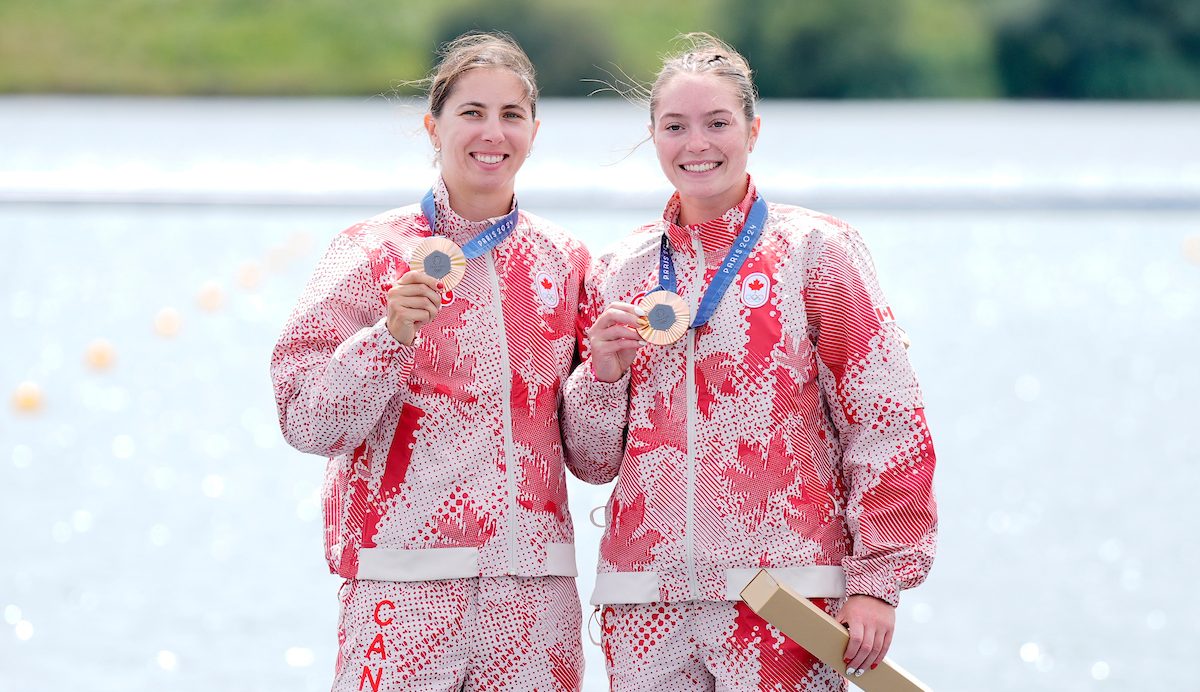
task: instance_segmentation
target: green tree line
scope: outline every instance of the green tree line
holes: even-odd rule
[[[596,82],[623,73],[648,82],[677,33],[704,29],[724,38],[751,58],[762,96],[805,98],[1015,98],[1192,99],[1200,97],[1200,0],[794,0],[610,0],[602,4],[581,0],[514,0],[487,3],[474,0],[131,0],[0,0],[0,92],[255,95],[366,95],[405,89],[404,82],[425,77],[438,44],[468,29],[505,30],[517,37],[535,62],[545,95],[580,95],[596,90]]]

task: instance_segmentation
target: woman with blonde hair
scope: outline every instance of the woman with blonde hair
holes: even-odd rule
[[[649,93],[651,138],[663,171],[676,190],[662,214],[597,258],[589,272],[582,318],[587,334],[586,357],[567,382],[564,426],[571,462],[592,483],[618,479],[609,501],[592,604],[602,606],[603,645],[613,690],[845,690],[844,679],[739,602],[739,592],[761,567],[826,609],[850,629],[845,661],[852,676],[875,667],[891,644],[899,593],[922,582],[933,561],[937,521],[932,482],[935,461],[919,388],[891,309],[880,290],[869,254],[858,232],[841,220],[803,208],[766,202],[745,170],[761,129],[749,64],[736,51],[709,35],[693,34],[688,49],[666,60]]]
[[[301,451],[330,457],[324,490],[326,555],[331,571],[343,577],[335,690],[576,690],[582,675],[581,618],[558,413],[559,391],[576,355],[576,316],[588,256],[583,246],[557,227],[517,206],[513,183],[537,136],[537,89],[532,65],[520,47],[506,35],[469,34],[447,44],[429,84],[425,126],[441,171],[422,203],[388,211],[350,227],[334,238],[286,325],[273,354],[272,369],[281,427],[288,442]]]

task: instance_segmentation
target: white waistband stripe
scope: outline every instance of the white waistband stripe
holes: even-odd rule
[[[593,605],[654,603],[660,601],[660,578],[657,572],[609,572],[597,574],[590,602]],[[787,585],[801,595],[812,598],[842,598],[846,592],[846,582],[842,568],[838,566],[806,566],[802,567],[771,568],[767,570],[776,580]],[[740,592],[758,572],[760,568],[739,568],[725,570],[726,582],[725,599],[731,601],[740,600]]]
[[[775,580],[788,586],[800,595],[810,598],[840,598],[846,594],[846,581],[842,568],[838,566],[806,566],[804,567],[770,568],[766,570]],[[760,572],[759,568],[726,569],[726,600],[740,600],[741,590]]]
[[[364,548],[359,551],[359,564],[356,578],[383,581],[423,581],[480,577],[478,548],[461,547],[457,548],[435,548],[415,550]],[[542,576],[546,575],[576,577],[578,573],[573,543],[547,543],[546,556],[542,571],[537,574],[524,574],[518,576]]]
[[[436,548],[416,550],[405,550],[374,548],[364,548],[359,551],[358,579],[389,581],[421,581],[460,578],[471,578],[479,576],[477,548]]]
[[[651,603],[660,601],[660,579],[656,572],[609,572],[597,574],[590,602],[594,605],[641,603]]]
[[[545,570],[548,575],[577,577],[578,573],[575,558],[574,544],[566,543],[547,543],[546,548]]]

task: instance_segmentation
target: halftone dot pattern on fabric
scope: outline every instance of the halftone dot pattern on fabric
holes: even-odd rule
[[[397,692],[403,690],[473,691],[530,690],[553,692],[574,692],[580,689],[584,664],[579,634],[582,616],[574,580],[567,577],[485,577],[481,578],[417,582],[348,581],[343,590],[339,635],[340,649],[333,692]]]
[[[411,347],[399,345],[386,329],[387,292],[406,271],[414,248],[431,233],[423,214],[415,205],[383,213],[353,226],[336,236],[284,329],[275,350],[272,371],[283,430],[294,447],[332,457],[323,490],[327,553],[331,570],[347,578],[410,579],[409,571],[430,577],[412,551],[449,549],[432,578],[513,574],[531,576],[576,574],[557,403],[574,358],[577,312],[588,255],[584,246],[553,224],[523,211],[512,234],[491,252],[469,261],[465,276],[431,322],[422,327]],[[438,234],[462,246],[488,226],[490,221],[469,222],[453,212],[440,180],[434,190]],[[372,549],[369,572],[361,573],[363,549]]]
[[[687,602],[608,606],[603,609],[603,646],[613,691],[646,690],[664,692],[788,690],[810,692],[843,692],[847,687],[841,675],[812,656],[755,614],[742,602]],[[830,613],[835,612],[839,602],[818,600]]]
[[[846,592],[868,594],[895,604],[900,590],[920,584],[932,564],[937,523],[931,482],[935,459],[923,413],[923,401],[892,310],[880,290],[869,254],[856,230],[838,219],[797,207],[770,203],[763,233],[708,321],[674,344],[643,347],[629,370],[628,394],[609,391],[578,369],[567,384],[567,427],[578,456],[591,462],[584,475],[602,480],[616,476],[599,566],[599,600],[720,601],[738,591],[742,572],[758,568],[823,568],[795,573],[816,597]],[[620,241],[596,261],[586,286],[588,314],[594,316],[608,304],[642,293],[658,279],[660,238],[669,234],[679,294],[692,306],[717,274],[755,196],[752,184],[743,202],[715,220],[687,228],[677,225],[678,201],[669,204],[663,218]]]

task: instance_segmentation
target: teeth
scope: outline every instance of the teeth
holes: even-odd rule
[[[504,158],[503,155],[474,154],[474,157],[479,161],[486,164],[493,164],[501,162]]]
[[[691,172],[705,172],[716,168],[719,164],[716,162],[704,162],[706,163],[694,164],[687,164],[681,165],[685,170]]]

